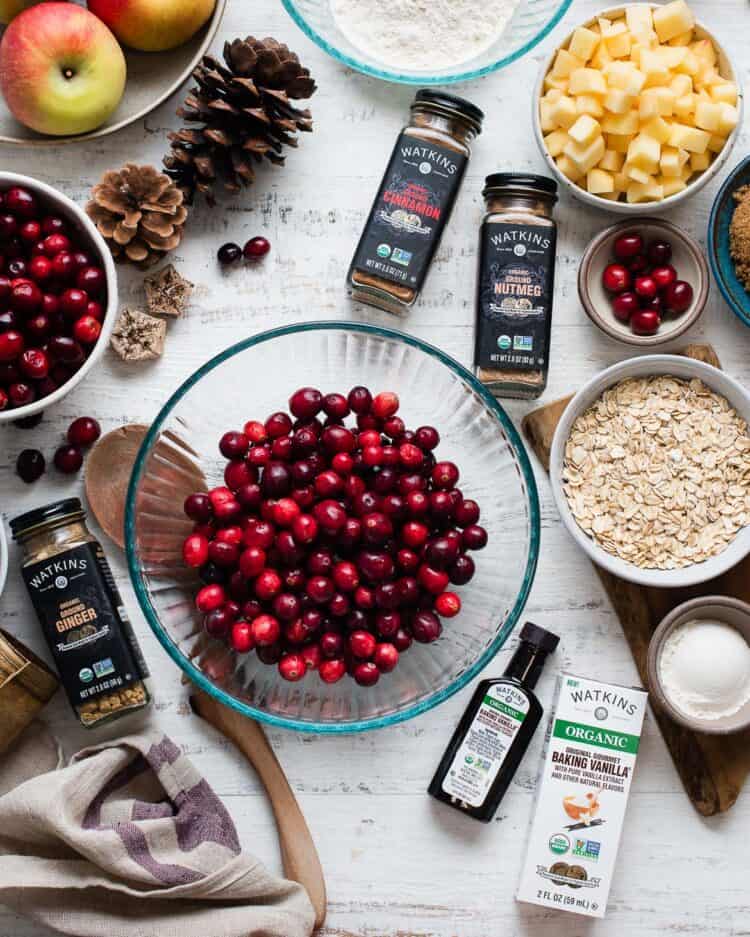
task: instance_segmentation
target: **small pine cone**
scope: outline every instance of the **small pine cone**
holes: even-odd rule
[[[94,186],[91,199],[86,206],[87,213],[107,242],[116,261],[128,261],[147,268],[180,244],[188,212],[182,191],[169,177],[152,166],[139,166],[128,162],[122,169],[106,171],[100,183]]]
[[[196,193],[202,194],[211,205],[215,201],[213,188],[219,178],[227,191],[236,192],[255,181],[253,165],[265,159],[280,166],[284,163],[283,146],[297,147],[297,132],[310,132],[312,128],[311,112],[293,107],[291,100],[311,97],[317,87],[308,70],[302,67],[297,56],[284,45],[271,38],[260,40],[249,37],[225,43],[222,63],[206,55],[192,73],[197,85],[191,91],[177,115],[195,125],[170,134],[171,152],[164,160],[167,174],[183,189],[187,203],[191,205]]]

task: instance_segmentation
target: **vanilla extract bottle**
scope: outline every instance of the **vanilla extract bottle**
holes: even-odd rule
[[[481,682],[456,729],[429,788],[432,796],[480,821],[488,822],[492,819],[522,760],[543,715],[543,708],[533,691],[542,672],[547,656],[554,652],[559,642],[558,636],[528,621],[521,631],[520,644],[502,677]]]

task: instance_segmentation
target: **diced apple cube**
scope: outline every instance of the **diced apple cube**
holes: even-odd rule
[[[550,73],[545,76],[544,85],[545,90],[554,89],[560,90],[563,94],[567,92],[569,84],[569,79],[565,78],[557,78]]]
[[[552,107],[552,103],[542,98],[539,103],[540,126],[543,133],[548,133],[554,130],[558,125],[551,115]]]
[[[606,143],[607,149],[626,155],[630,141],[630,135],[624,135],[607,133],[606,138]]]
[[[686,47],[679,47],[661,46],[656,51],[658,55],[669,70],[676,70],[690,52]]]
[[[670,147],[663,147],[660,159],[660,169],[662,176],[674,178],[679,177],[684,162],[680,162],[680,153],[685,153],[686,158],[688,156],[687,152]]]
[[[688,119],[695,111],[697,101],[697,97],[694,93],[690,93],[677,98],[674,107],[674,114],[681,119]]]
[[[651,174],[635,166],[631,166],[626,163],[624,169],[625,176],[631,181],[634,181],[643,184],[647,184],[653,180],[652,174]]]
[[[639,116],[637,111],[633,110],[623,114],[606,114],[602,121],[602,128],[604,132],[619,135],[632,135],[638,132],[640,124]]]
[[[702,153],[706,150],[711,135],[705,131],[695,127],[691,127],[683,124],[676,123],[672,125],[669,140],[669,145],[673,147],[685,149],[691,153]]]
[[[627,188],[630,183],[630,181],[624,172],[614,173],[614,181],[615,191],[624,192]]]
[[[658,169],[661,152],[661,144],[654,138],[643,133],[639,133],[631,142],[627,154],[627,164],[638,168],[648,173],[655,173]]]
[[[614,180],[612,174],[601,169],[595,168],[588,172],[586,182],[587,190],[592,194],[599,194],[610,193],[614,191]]]
[[[644,184],[632,182],[628,185],[626,192],[626,198],[629,203],[633,204],[651,201],[659,201],[664,197],[663,192],[663,186],[654,180],[654,181]]]
[[[642,92],[639,102],[639,113],[642,120],[647,121],[656,117],[663,117],[672,116],[676,95],[670,88],[664,87],[647,88]]]
[[[565,49],[560,49],[557,54],[551,72],[552,75],[557,78],[569,78],[571,73],[575,70],[582,67],[584,63]]]
[[[653,16],[650,8],[644,4],[636,6],[628,6],[625,10],[625,17],[627,26],[631,34],[635,37],[638,42],[648,45],[656,38],[654,27]]]
[[[554,158],[561,154],[569,140],[567,132],[560,130],[555,130],[544,137],[545,146],[549,154]]]
[[[690,167],[693,172],[699,172],[707,170],[711,163],[711,157],[708,151],[702,154],[694,153],[690,155]]]
[[[581,144],[571,140],[565,147],[564,154],[570,158],[576,166],[582,175],[587,173],[590,169],[594,168],[603,156],[606,148],[603,137],[599,135],[591,142],[587,144]]]
[[[680,178],[674,178],[658,177],[656,182],[662,186],[663,199],[683,191],[688,184]]]
[[[629,94],[624,90],[617,88],[612,88],[606,94],[603,101],[604,108],[608,111],[618,114],[622,114],[630,111],[633,105],[635,96]]]
[[[606,83],[610,89],[615,88],[622,90],[629,94],[634,96],[640,93],[646,81],[646,75],[640,70],[634,66],[632,62],[625,62],[617,60],[610,63],[605,68]]]
[[[574,99],[564,95],[553,103],[550,111],[550,115],[556,127],[561,127],[567,130],[577,120],[578,115]]]
[[[599,36],[590,29],[583,27],[579,27],[574,32],[569,45],[569,53],[584,63],[588,62],[594,53],[599,42]]]
[[[710,136],[707,149],[713,153],[720,153],[724,147],[726,142],[726,138],[718,134],[715,134]]]
[[[587,114],[593,117],[600,118],[604,115],[604,108],[602,102],[599,97],[592,95],[580,95],[575,98],[576,107],[578,115]]]
[[[733,82],[723,81],[720,83],[713,84],[710,89],[710,94],[713,100],[730,104],[735,105],[737,101],[737,85]]]
[[[607,86],[603,74],[599,71],[593,68],[584,67],[574,70],[570,76],[570,81],[569,90],[572,95],[587,94],[598,94],[605,95],[607,91]]]
[[[693,28],[687,31],[676,36],[669,40],[669,45],[678,47],[683,46],[688,47],[694,39],[694,35]]]
[[[717,60],[716,51],[711,41],[707,39],[698,39],[690,47],[693,52],[696,56],[714,66]]]
[[[612,173],[619,173],[622,169],[625,158],[623,154],[611,149],[607,149],[604,154],[597,167]]]
[[[606,46],[603,42],[600,42],[595,51],[588,65],[602,71],[613,59]]]
[[[722,102],[719,104],[720,110],[720,118],[718,130],[719,135],[728,136],[738,124],[739,116],[737,108],[733,105]]]
[[[619,21],[613,24],[609,31],[603,36],[602,40],[606,45],[609,52],[614,59],[626,58],[629,54],[631,49],[632,39],[631,35],[627,29],[624,21]]]
[[[588,146],[597,137],[601,134],[601,128],[599,123],[589,115],[584,114],[578,118],[576,122],[569,128],[568,133],[572,140],[584,146]]]
[[[696,126],[711,133],[716,132],[719,128],[721,116],[720,105],[717,103],[698,99],[695,111],[695,122]]]
[[[683,74],[678,74],[672,78],[669,86],[676,96],[676,97],[680,97],[693,92],[693,84],[692,79],[689,75]]]
[[[676,69],[677,73],[693,76],[697,75],[700,69],[700,60],[691,49],[688,49],[684,57]]]
[[[670,70],[660,53],[662,49],[643,49],[640,58],[640,71],[644,73],[646,78],[646,85],[650,87],[665,85],[669,81],[670,75]]]
[[[670,3],[653,10],[653,25],[660,42],[665,42],[693,28],[695,24],[695,17],[684,0],[674,0]]]
[[[579,169],[575,163],[566,155],[560,155],[555,161],[558,168],[564,175],[574,183],[581,179],[584,174]]]
[[[560,89],[556,88],[551,88],[544,94],[543,99],[551,103],[557,100],[561,97],[563,93]]]

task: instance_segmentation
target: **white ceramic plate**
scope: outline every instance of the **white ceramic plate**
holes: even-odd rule
[[[560,172],[554,160],[547,151],[540,123],[539,104],[544,80],[552,65],[559,49],[567,46],[572,36],[572,32],[558,45],[544,61],[539,72],[532,99],[532,115],[534,134],[539,149],[548,167],[563,187],[576,197],[592,206],[617,213],[633,215],[650,214],[675,206],[700,190],[715,176],[727,159],[743,126],[744,102],[741,74],[734,64],[723,44],[700,21],[696,21],[695,32],[698,38],[709,38],[717,50],[721,75],[737,84],[738,90],[738,100],[737,104],[739,119],[737,126],[727,140],[723,148],[706,171],[697,176],[684,190],[661,201],[630,204],[626,202],[610,200],[591,194]],[[580,25],[587,26],[595,22],[598,17],[616,17],[624,13],[626,5],[619,5],[604,9]],[[649,6],[655,9],[661,4],[651,3],[633,3],[626,6]]]
[[[606,389],[627,378],[666,374],[686,379],[698,378],[713,390],[726,398],[744,420],[750,423],[750,396],[740,384],[722,371],[704,363],[686,357],[671,355],[649,355],[623,361],[601,372],[581,388],[565,409],[553,437],[550,459],[550,477],[554,498],[563,523],[573,538],[594,563],[620,578],[643,585],[667,588],[686,587],[706,581],[721,574],[735,565],[750,553],[750,526],[743,528],[723,552],[705,561],[677,570],[642,569],[606,552],[579,527],[569,507],[562,485],[562,477],[565,446],[575,419],[600,397]]]
[[[127,65],[127,84],[121,103],[105,124],[90,133],[68,137],[45,136],[27,128],[16,121],[0,96],[0,143],[13,144],[21,146],[52,146],[89,140],[109,135],[144,117],[161,104],[185,83],[215,37],[226,8],[227,0],[217,0],[212,18],[191,40],[175,49],[159,53],[140,52],[124,48]]]

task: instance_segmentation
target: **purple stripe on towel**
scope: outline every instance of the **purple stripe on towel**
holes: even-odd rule
[[[165,764],[173,764],[182,754],[181,750],[167,736],[163,736],[161,741],[152,745],[146,755],[147,759],[155,773],[159,772]]]
[[[158,881],[167,887],[190,884],[204,878],[203,874],[192,869],[180,865],[160,862],[151,854],[146,837],[142,831],[135,823],[124,822],[116,824],[114,828],[124,845],[131,859]]]
[[[107,799],[116,791],[127,785],[135,778],[147,771],[149,767],[143,756],[138,755],[127,765],[107,782],[91,802],[87,810],[82,823],[84,829],[94,829],[101,827],[101,809]]]
[[[131,813],[131,820],[136,822],[149,820],[164,819],[173,817],[174,811],[170,803],[166,802],[154,803],[136,800],[133,805]]]
[[[233,855],[240,855],[241,849],[235,826],[223,803],[203,778],[197,785],[175,797],[175,804],[178,809],[175,822],[178,843],[181,850],[186,852],[196,848],[205,842],[213,842],[231,851]]]

